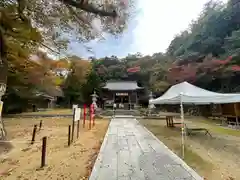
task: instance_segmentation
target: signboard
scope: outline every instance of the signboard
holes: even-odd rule
[[[106,100],[105,103],[109,105],[113,104],[114,102],[114,100]]]
[[[128,96],[128,93],[116,93],[116,96]]]
[[[75,108],[78,108],[78,105],[74,104],[72,106],[73,111]]]
[[[75,108],[74,112],[75,110],[74,117],[74,121],[76,121],[80,120],[81,116],[81,108]]]

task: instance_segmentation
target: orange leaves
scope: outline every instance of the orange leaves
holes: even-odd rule
[[[69,69],[70,67],[70,63],[65,59],[60,59],[62,60],[54,61],[52,63],[52,69]]]
[[[83,60],[74,60],[70,63],[72,63],[71,70],[72,70],[72,74],[78,78],[79,80],[79,82],[84,83],[86,80],[87,75],[89,74],[92,68],[92,67],[89,61]]]

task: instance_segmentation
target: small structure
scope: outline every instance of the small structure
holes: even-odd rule
[[[148,106],[149,116],[152,112],[152,111],[155,107],[155,105],[151,103],[150,102],[151,101],[153,100],[153,95],[151,91],[149,95],[149,105]]]
[[[138,105],[138,101],[139,95],[143,93],[143,91],[140,91],[144,88],[138,86],[136,81],[123,81],[119,80],[121,81],[107,81],[105,86],[103,88],[103,95],[105,100],[104,105],[105,106],[111,106],[112,108],[113,103],[116,103],[117,104],[117,108],[119,108],[119,104],[122,104],[124,109],[132,109]]]
[[[185,135],[184,116],[183,105],[188,104],[204,105],[207,104],[223,104],[236,103],[240,102],[240,94],[214,93],[216,92],[209,91],[193,85],[187,82],[183,82],[173,86],[166,92],[160,97],[152,100],[148,103],[159,104],[180,104],[181,112],[182,135],[182,147],[183,159],[184,157],[184,143]],[[238,117],[236,115],[236,121],[237,127],[239,124]]]
[[[95,111],[97,108],[97,102],[96,104],[97,100],[97,96],[98,97],[95,91],[94,92],[91,96],[92,96],[92,103],[94,106]]]
[[[44,108],[42,109],[50,108],[54,108],[58,99],[63,97],[63,93],[61,89],[58,87],[51,87],[46,90],[40,91],[36,91],[35,93],[35,97],[32,103],[33,109],[33,111],[37,111],[38,108]]]
[[[211,108],[212,113],[210,112],[209,116],[213,118],[213,119],[218,118],[224,117],[224,118],[228,120],[226,121],[228,125],[239,128],[240,111],[240,103],[239,102],[235,103],[219,104],[214,104],[211,106],[212,110]],[[223,118],[222,120],[222,124],[224,124]]]

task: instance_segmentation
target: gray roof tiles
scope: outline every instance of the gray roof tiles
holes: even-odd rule
[[[103,87],[104,89],[113,90],[132,90],[143,89],[143,88],[138,86],[136,81],[108,81],[104,87]]]

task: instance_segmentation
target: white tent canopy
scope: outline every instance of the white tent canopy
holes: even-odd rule
[[[213,103],[216,104],[233,103],[240,102],[240,94],[230,94],[218,93],[206,90],[193,85],[187,82],[183,82],[173,86],[166,92],[160,97],[149,101],[150,104],[180,104],[182,100],[183,105],[184,104],[209,104]]]
[[[184,117],[183,104],[212,104],[210,103],[218,104],[231,103],[240,102],[240,94],[229,94],[217,93],[206,90],[193,85],[187,82],[183,82],[173,86],[166,92],[160,97],[155,99],[149,100],[150,105],[151,104],[180,104],[181,110],[182,131],[182,156],[184,159],[184,146],[185,132]],[[238,121],[236,118],[237,123],[238,125]]]

